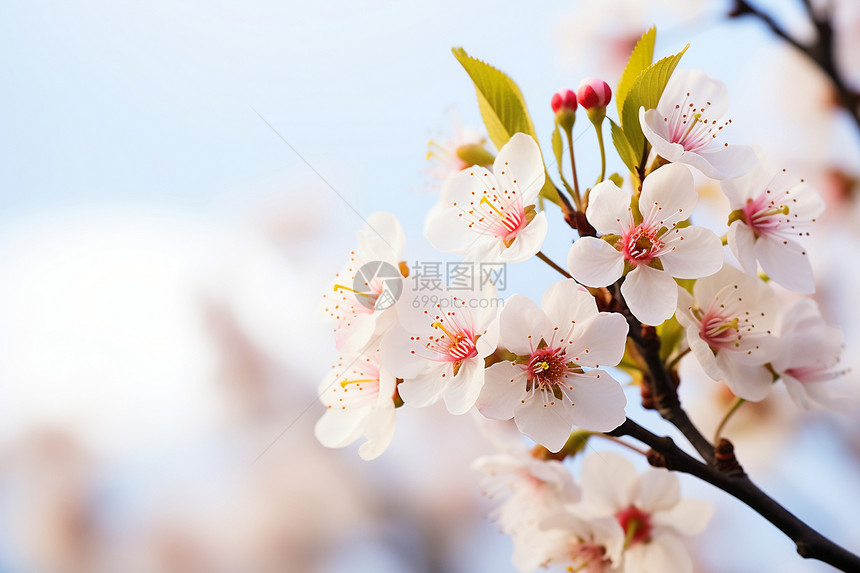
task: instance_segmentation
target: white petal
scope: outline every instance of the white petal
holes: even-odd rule
[[[756,274],[758,268],[754,248],[756,239],[751,229],[746,224],[741,221],[737,220],[730,225],[727,234],[727,239],[728,245],[744,271],[750,274]]]
[[[567,267],[572,276],[580,283],[593,287],[600,287],[612,284],[621,277],[624,267],[623,255],[607,242],[593,237],[582,237],[575,241],[569,251],[567,259]]]
[[[679,161],[686,163],[698,169],[707,176],[719,180],[730,179],[744,175],[757,166],[758,160],[753,147],[742,145],[729,145],[712,149],[706,148],[696,153],[692,152],[686,152]]]
[[[719,381],[723,380],[725,376],[717,361],[712,349],[699,335],[699,324],[689,326],[686,330],[687,340],[693,354],[704,371],[709,376],[714,380]]]
[[[721,181],[721,188],[729,200],[731,209],[742,209],[746,204],[747,199],[753,199],[766,189],[772,178],[772,171],[762,150],[756,146],[751,146],[757,156],[758,164],[751,170],[742,176]]]
[[[439,363],[398,385],[399,393],[404,402],[411,406],[421,408],[437,402],[447,382],[452,376],[453,370],[449,363]],[[441,377],[444,372],[445,378]]]
[[[545,392],[535,391],[531,397],[525,399],[524,403],[518,404],[515,411],[515,421],[519,431],[552,452],[558,452],[565,444],[572,430],[572,424],[570,420],[570,408],[567,401],[555,399],[551,394],[547,397]]]
[[[755,402],[764,399],[770,391],[773,385],[773,375],[763,366],[751,366],[743,363],[727,352],[720,352],[717,356],[717,363],[725,375],[724,381],[735,395],[746,400]]]
[[[417,341],[405,330],[401,326],[397,326],[384,335],[380,344],[380,360],[396,377],[408,380],[416,376],[423,370],[428,367],[428,361],[422,358],[419,352],[423,350],[421,341]]]
[[[647,470],[640,476],[636,498],[637,504],[643,511],[650,513],[667,510],[676,505],[680,500],[680,487],[677,477],[667,470],[651,468]]]
[[[445,252],[465,253],[475,240],[488,239],[492,237],[483,237],[468,227],[468,222],[464,221],[458,208],[444,205],[440,203],[433,207],[428,215],[425,223],[424,232],[426,238],[436,249]]]
[[[530,223],[518,233],[510,247],[504,248],[498,258],[498,262],[522,262],[532,257],[541,249],[548,230],[548,224],[546,218],[545,212],[540,211]],[[498,241],[504,246],[504,241]]]
[[[358,245],[356,250],[358,257],[367,262],[377,260],[382,260],[392,262],[398,261],[402,254],[405,243],[405,233],[400,223],[393,214],[385,212],[375,212],[368,217],[365,226],[358,232]]]
[[[572,392],[573,406],[570,420],[576,425],[586,430],[604,432],[611,431],[624,422],[626,418],[625,409],[627,401],[620,384],[606,372],[601,370],[591,370],[581,374],[569,374],[566,380],[574,387]]]
[[[722,245],[719,238],[711,231],[700,227],[692,226],[687,228],[670,230],[666,235],[667,247],[671,246],[672,250],[664,253],[659,257],[665,271],[674,277],[685,279],[693,279],[708,276],[717,272],[721,268],[723,261]]]
[[[531,136],[523,133],[516,133],[511,138],[501,149],[494,162],[493,171],[503,189],[518,189],[524,206],[534,204],[545,181],[545,170],[539,147]]]
[[[813,274],[807,251],[801,246],[791,241],[784,242],[770,237],[762,236],[755,244],[755,254],[761,264],[763,270],[771,279],[790,290],[801,293],[812,293],[816,290]]]
[[[679,221],[686,219],[691,215],[698,201],[698,195],[695,190],[693,176],[686,166],[678,164],[669,164],[661,167],[652,173],[645,179],[639,201],[640,210],[646,221],[656,222],[658,227],[665,226],[670,228]]]
[[[358,452],[361,459],[368,461],[376,458],[383,453],[390,443],[394,435],[395,419],[395,409],[393,406],[382,410],[376,410],[368,420],[364,433],[367,441],[360,446]]]
[[[676,70],[672,75],[664,90],[657,108],[664,116],[668,116],[673,110],[675,106],[684,103],[693,103],[696,108],[707,106],[705,116],[709,119],[717,119],[726,113],[729,101],[727,88],[723,82],[706,74],[700,70]]]
[[[622,234],[622,222],[627,223],[629,219],[629,214],[631,198],[630,194],[620,188],[610,180],[606,180],[593,187],[589,196],[589,202],[586,212],[586,217],[593,227],[602,234]]]
[[[604,451],[586,456],[581,473],[581,483],[583,494],[583,501],[593,513],[599,516],[612,516],[620,510],[629,507],[633,501],[634,490],[638,479],[636,470],[632,463],[622,456],[612,452]]]
[[[359,409],[336,410],[331,406],[317,422],[314,428],[315,436],[322,445],[329,448],[339,448],[344,447],[352,443],[362,435],[363,427],[369,408]]]
[[[473,358],[463,361],[457,374],[452,380],[448,381],[442,391],[442,396],[449,412],[454,415],[464,414],[472,408],[481,392],[484,382],[484,359]]]
[[[527,355],[538,346],[541,338],[549,340],[552,329],[552,325],[544,312],[539,308],[535,302],[523,295],[515,294],[505,301],[505,305],[500,314],[500,328],[499,345],[516,354]]]
[[[621,288],[621,292],[633,315],[643,323],[656,326],[673,315],[676,307],[678,291],[676,283],[668,273],[649,267],[640,265],[626,276]]]
[[[712,504],[706,501],[694,499],[680,499],[674,506],[653,514],[652,519],[654,524],[671,527],[685,536],[693,536],[702,533],[709,522],[714,512]]]
[[[625,552],[624,573],[651,573],[660,572],[683,573],[693,573],[693,565],[688,550],[681,540],[669,532],[665,532],[648,543],[636,544],[631,547]]]
[[[570,341],[559,341],[567,344],[567,356],[578,364],[588,367],[607,366],[614,366],[619,363],[624,354],[629,326],[626,319],[619,313],[601,313],[576,324]]]
[[[552,284],[545,291],[541,301],[541,307],[554,324],[558,326],[566,327],[575,322],[581,322],[598,315],[595,299],[588,291],[571,279],[565,279]]]
[[[501,420],[508,420],[514,416],[515,407],[520,404],[525,394],[525,377],[523,369],[510,362],[505,361],[494,364],[485,370],[483,387],[477,401],[477,408],[485,417]]]
[[[677,162],[684,152],[684,147],[680,144],[671,142],[669,132],[663,115],[657,110],[646,110],[642,106],[639,111],[639,121],[645,137],[652,146],[656,154],[671,162]]]

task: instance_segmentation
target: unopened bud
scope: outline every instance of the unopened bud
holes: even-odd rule
[[[577,90],[577,99],[579,104],[587,110],[597,107],[605,108],[611,100],[612,92],[610,86],[603,80],[596,78],[586,78],[579,86]]]
[[[556,116],[556,120],[559,125],[568,132],[571,129],[575,121],[575,115],[578,104],[575,92],[569,89],[565,89],[554,94],[551,100],[551,107]]]

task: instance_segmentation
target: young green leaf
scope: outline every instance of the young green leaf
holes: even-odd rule
[[[678,53],[664,58],[653,64],[641,72],[634,82],[624,102],[620,120],[624,133],[634,153],[635,163],[638,168],[647,158],[647,152],[649,148],[642,131],[639,119],[639,111],[641,106],[647,110],[655,109],[669,79],[683,55],[688,48],[689,44]]]
[[[552,136],[552,147],[561,180],[565,188],[572,197],[574,192],[564,175],[563,170],[563,162],[562,158],[563,152],[563,139],[558,125],[556,122]]]
[[[534,127],[527,110],[524,98],[517,84],[507,75],[490,65],[467,54],[463,48],[453,48],[452,52],[471,78],[475,86],[480,111],[489,136],[496,148],[500,149],[515,133],[522,132],[530,135],[537,141]],[[540,192],[542,196],[560,205],[557,190],[547,174],[544,186]]]
[[[616,87],[615,94],[617,108],[619,117],[621,118],[624,102],[630,90],[639,74],[645,69],[652,64],[654,48],[656,37],[656,28],[652,27],[642,35],[631,54],[629,59]]]
[[[634,156],[634,153],[621,127],[610,119],[611,129],[611,135],[613,144],[621,159],[631,173],[635,173],[637,160]]]

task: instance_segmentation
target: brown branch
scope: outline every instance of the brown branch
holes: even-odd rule
[[[615,436],[630,436],[649,446],[657,454],[647,456],[652,465],[692,475],[715,486],[744,503],[779,529],[795,543],[798,554],[805,558],[814,559],[827,563],[845,572],[860,572],[860,558],[827,538],[801,520],[760,489],[741,471],[723,471],[717,467],[697,460],[678,447],[671,438],[657,436],[628,418],[624,423],[608,434]]]
[[[849,113],[856,127],[860,132],[860,109],[858,105],[858,94],[849,88],[838,69],[836,64],[834,52],[834,36],[829,14],[823,15],[816,12],[809,0],[802,0],[809,18],[816,31],[816,40],[807,44],[801,42],[786,32],[769,14],[762,11],[744,0],[735,0],[735,4],[728,16],[732,18],[748,15],[756,18],[764,24],[776,35],[804,54],[824,72],[832,83],[837,93],[840,105]]]

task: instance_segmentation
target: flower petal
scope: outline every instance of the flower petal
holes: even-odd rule
[[[708,177],[719,180],[729,179],[741,176],[755,168],[758,163],[758,158],[752,147],[743,145],[728,145],[711,149],[702,149],[696,153],[686,152],[680,160],[698,169]]]
[[[572,396],[573,404],[570,419],[574,424],[586,430],[604,432],[611,431],[624,422],[626,418],[625,409],[627,401],[622,388],[614,378],[604,371],[595,369],[581,374],[571,374],[566,377],[566,381],[573,387]]]
[[[522,403],[518,404],[515,411],[515,421],[519,431],[552,452],[558,452],[563,447],[570,435],[572,426],[569,402],[563,399],[555,399],[552,395],[542,391],[537,390]]]
[[[735,220],[729,227],[727,234],[727,242],[733,254],[740,264],[744,271],[750,274],[755,274],[758,268],[754,249],[755,241],[755,236],[751,229],[743,221]]]
[[[552,325],[544,312],[539,308],[535,302],[521,294],[514,294],[507,300],[500,314],[500,322],[499,345],[516,354],[525,355],[530,354],[537,346],[541,338],[549,340],[552,329]]]
[[[364,430],[364,434],[367,441],[360,446],[358,452],[361,459],[367,461],[374,459],[381,455],[389,445],[394,435],[395,421],[395,409],[392,405],[392,407],[380,410],[375,410],[372,416],[369,417]]]
[[[674,277],[685,279],[693,279],[708,276],[717,272],[722,267],[723,259],[722,245],[719,238],[711,231],[701,227],[691,226],[681,229],[674,229],[665,235],[666,245],[670,250],[660,255],[659,257],[665,271]]]
[[[622,456],[613,452],[603,451],[599,455],[595,454],[586,457],[583,464],[581,475],[581,483],[583,494],[583,502],[591,512],[598,516],[613,515],[620,510],[629,507],[632,503],[638,478],[636,470],[632,463]]]
[[[566,352],[576,363],[587,367],[614,366],[619,363],[624,354],[629,326],[626,319],[619,313],[599,313],[585,320],[577,323],[569,341],[562,340],[558,342],[568,343]]]
[[[755,254],[761,264],[763,271],[773,280],[786,288],[795,292],[807,294],[815,292],[815,284],[812,269],[806,249],[792,241],[783,241],[762,235],[755,243]]]
[[[358,232],[358,244],[356,250],[358,257],[365,262],[380,260],[391,262],[397,262],[402,255],[405,244],[405,233],[400,223],[393,214],[385,212],[376,212],[367,217],[365,226]]]
[[[532,257],[541,249],[548,230],[548,225],[545,213],[541,210],[529,224],[518,233],[510,247],[504,248],[498,258],[498,262],[522,262]]]
[[[713,515],[714,509],[711,503],[701,500],[684,498],[679,500],[671,507],[653,514],[652,518],[655,525],[671,527],[681,534],[687,536],[693,536],[702,533]]]
[[[586,217],[593,227],[602,234],[620,234],[622,230],[622,222],[627,223],[630,217],[629,213],[631,198],[630,194],[620,188],[610,180],[606,180],[593,187],[589,196],[589,202],[586,212]]]
[[[680,501],[680,487],[677,477],[667,470],[653,468],[645,471],[639,478],[638,489],[636,496],[637,506],[649,513],[664,511],[670,509]]]
[[[524,133],[515,133],[501,149],[494,162],[493,171],[503,190],[517,190],[524,206],[534,204],[545,181],[545,170],[539,147],[532,136]]]
[[[464,414],[472,408],[481,392],[485,378],[484,359],[472,358],[462,362],[456,376],[451,380],[447,382],[441,393],[449,412],[454,415]]]
[[[501,420],[508,420],[514,416],[515,407],[520,404],[525,394],[525,379],[524,370],[511,362],[506,361],[494,364],[485,370],[485,378],[483,387],[477,401],[477,407],[481,414],[489,418]]]
[[[657,223],[657,228],[665,226],[670,228],[678,222],[688,218],[692,213],[698,201],[698,195],[695,190],[693,176],[686,166],[678,164],[669,164],[661,167],[649,175],[644,181],[639,201],[640,210],[645,220]]]
[[[717,357],[717,363],[725,375],[724,381],[735,395],[746,400],[755,402],[760,401],[768,395],[773,385],[773,377],[769,370],[763,366],[752,366],[743,363],[727,352],[718,352]]]
[[[664,271],[641,265],[627,275],[621,287],[621,292],[633,315],[643,323],[656,326],[673,315],[676,307],[678,292],[677,285],[670,275]]]
[[[579,282],[585,285],[593,287],[600,287],[610,285],[621,277],[624,267],[623,255],[607,242],[593,237],[582,237],[574,242],[569,251],[567,259],[567,267],[572,276]]]
[[[565,279],[552,284],[545,291],[541,301],[541,307],[555,325],[564,327],[575,322],[581,322],[598,315],[595,299],[588,291],[571,279]]]

